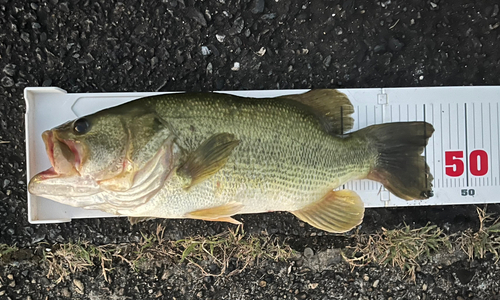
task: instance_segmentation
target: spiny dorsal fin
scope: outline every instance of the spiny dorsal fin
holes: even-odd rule
[[[188,155],[186,162],[177,170],[177,174],[182,177],[186,178],[190,181],[185,188],[188,189],[208,178],[221,169],[226,163],[233,150],[239,143],[232,134],[226,133],[220,133],[211,137],[202,143],[195,151]]]
[[[361,199],[355,192],[348,190],[341,190],[339,191],[332,191],[328,193],[320,200],[292,213],[301,220],[315,227],[329,232],[338,233],[346,232],[350,230],[361,223],[364,215],[364,205]]]
[[[294,100],[307,106],[312,109],[314,113],[318,116],[323,123],[327,131],[334,134],[341,135],[353,128],[354,119],[350,116],[354,112],[354,108],[349,99],[345,94],[333,89],[321,89],[317,90],[314,90],[301,94],[283,96],[278,98]]]

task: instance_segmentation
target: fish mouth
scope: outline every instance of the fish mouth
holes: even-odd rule
[[[45,144],[47,155],[51,164],[50,168],[37,174],[31,178],[28,187],[28,191],[32,194],[54,200],[61,203],[79,207],[86,205],[86,197],[101,192],[100,188],[94,180],[88,176],[82,176],[81,172],[83,155],[85,148],[79,143],[72,140],[65,140],[59,136],[57,129],[45,131],[41,136]]]
[[[46,152],[50,162],[51,166],[50,168],[35,175],[30,181],[27,189],[33,194],[38,194],[39,186],[40,183],[50,181],[59,178],[76,176],[80,176],[81,162],[81,148],[74,141],[62,140],[54,130],[48,130],[42,133],[42,138],[45,144]]]
[[[46,152],[52,167],[38,174],[44,177],[65,176],[79,174],[81,169],[81,147],[74,141],[61,139],[54,130],[48,130],[42,133],[42,138],[45,144]]]

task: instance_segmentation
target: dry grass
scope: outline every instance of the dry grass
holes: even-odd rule
[[[268,236],[264,238],[251,236],[246,236],[243,232],[239,233],[240,225],[235,231],[231,231],[207,238],[203,237],[189,238],[175,242],[176,249],[183,249],[182,253],[178,253],[177,256],[181,262],[186,260],[200,268],[205,275],[217,276],[221,276],[225,274],[231,259],[234,258],[241,267],[230,272],[229,276],[243,271],[246,267],[260,259],[270,259],[276,261],[280,260],[285,261],[291,258],[295,253],[289,246],[274,239]],[[202,261],[210,261],[216,264],[220,269],[219,274],[211,274],[198,264]]]
[[[355,247],[350,247],[349,251],[342,253],[343,257],[353,268],[356,267],[364,266],[370,263],[374,263],[386,266],[399,267],[414,282],[416,270],[419,265],[419,261],[424,257],[430,258],[431,254],[445,248],[451,249],[451,244],[448,236],[445,235],[441,229],[434,225],[426,225],[425,227],[413,229],[407,226],[401,229],[389,230],[382,228],[382,232],[374,234],[356,236],[358,240]]]
[[[192,237],[176,241],[164,240],[164,228],[159,225],[155,234],[143,235],[142,240],[138,243],[95,246],[85,242],[67,243],[55,246],[44,254],[48,270],[47,276],[59,282],[68,279],[72,273],[88,271],[98,267],[106,281],[115,264],[123,261],[136,271],[146,268],[153,263],[167,264],[176,263],[186,263],[198,267],[204,276],[230,276],[240,272],[261,259],[287,261],[296,254],[285,242],[274,239],[267,235],[259,237],[245,234],[240,228],[209,237]],[[451,236],[445,235],[439,227],[433,225],[412,229],[408,225],[401,229],[389,230],[383,228],[380,233],[356,235],[356,245],[341,253],[345,259],[353,268],[364,266],[371,263],[400,268],[410,280],[415,280],[415,274],[420,262],[425,258],[429,258],[433,253],[453,249],[461,249],[471,259],[483,259],[491,255],[496,261],[500,261],[500,219],[495,219],[484,210],[477,208],[480,226],[478,231],[468,230]],[[0,243],[0,259],[13,255],[20,249]],[[219,271],[215,274],[207,269],[214,263]],[[229,267],[232,262],[233,268]]]
[[[486,257],[488,253],[493,254],[496,263],[500,260],[500,218],[495,220],[491,215],[486,213],[486,209],[477,208],[478,218],[479,216],[480,226],[478,231],[474,232],[470,229],[463,232],[457,240],[459,246],[468,256],[470,260],[479,258],[482,259]]]
[[[178,263],[186,262],[198,267],[205,276],[230,276],[240,272],[248,266],[261,258],[277,260],[288,260],[294,253],[290,247],[270,237],[265,238],[246,235],[238,230],[226,232],[212,237],[196,237],[173,241],[167,241],[163,239],[164,228],[159,225],[155,234],[149,235],[144,235],[140,243],[134,244],[128,244],[95,246],[82,242],[62,244],[56,249],[45,254],[46,261],[49,269],[47,276],[54,279],[58,282],[66,280],[71,273],[86,271],[95,267],[100,267],[103,277],[108,281],[108,274],[112,269],[113,261],[119,260],[126,263],[137,272],[153,261],[172,260]],[[222,270],[217,274],[212,274],[202,266],[214,263]],[[228,273],[226,271],[232,258],[238,263],[238,268]]]
[[[47,277],[51,278],[55,278],[57,283],[61,282],[68,278],[70,274],[78,272],[86,271],[98,265],[101,267],[103,276],[107,282],[108,280],[108,272],[112,270],[111,266],[113,256],[116,250],[113,246],[109,245],[101,246],[95,246],[85,242],[79,242],[73,243],[60,244],[58,248],[45,253],[45,260],[48,265],[48,272]]]
[[[450,250],[460,249],[467,255],[470,260],[486,258],[488,254],[492,254],[496,264],[500,259],[500,218],[495,220],[491,215],[486,213],[486,209],[477,208],[480,225],[478,232],[471,229],[449,236],[435,225],[412,229],[408,225],[401,229],[389,230],[382,228],[382,232],[357,236],[356,246],[348,247],[348,251],[342,252],[343,257],[353,268],[360,267],[373,263],[385,266],[396,266],[403,270],[408,278],[414,281],[419,262],[424,258],[429,258],[431,254],[445,249]]]
[[[4,244],[0,244],[0,259],[5,256],[11,253],[18,251],[18,248],[14,245],[15,246],[11,246]]]

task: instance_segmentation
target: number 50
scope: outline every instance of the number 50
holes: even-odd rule
[[[465,168],[463,159],[464,157],[464,151],[445,151],[445,172],[447,176],[454,177],[458,177],[464,174]],[[469,158],[469,165],[470,173],[475,176],[483,176],[487,174],[488,170],[488,154],[483,150],[475,150],[470,153]]]

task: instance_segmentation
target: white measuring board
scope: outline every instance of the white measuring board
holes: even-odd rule
[[[366,207],[424,206],[433,205],[499,203],[497,197],[500,193],[500,86],[483,86],[477,87],[388,88],[380,89],[339,89],[349,97],[355,108],[353,116],[355,121],[353,131],[375,124],[404,121],[426,121],[434,125],[435,131],[429,142],[424,154],[434,177],[433,186],[434,196],[428,200],[418,201],[406,201],[396,197],[382,187],[379,183],[367,180],[358,180],[347,183],[342,188],[355,190],[363,200]],[[26,132],[27,174],[28,180],[37,173],[50,167],[41,133],[62,123],[94,112],[142,97],[166,93],[69,93],[56,87],[34,87],[25,89],[24,93],[26,102]],[[28,194],[28,212],[29,222],[33,224],[67,222],[74,218],[110,217],[110,215],[98,210],[87,210],[68,206],[40,197]],[[269,97],[306,92],[308,90],[271,90],[269,91],[224,91],[224,93],[250,97]]]

